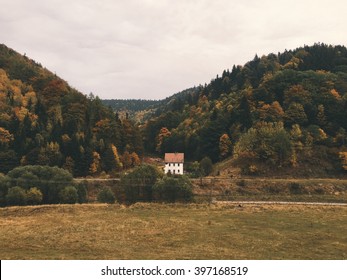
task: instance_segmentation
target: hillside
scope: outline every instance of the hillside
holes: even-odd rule
[[[101,100],[104,105],[110,107],[118,115],[120,119],[132,119],[136,124],[141,124],[148,120],[153,114],[156,109],[161,102],[156,100],[132,99],[126,99],[128,100],[120,99],[104,99]]]
[[[161,154],[176,151],[184,152],[188,161],[200,160],[206,156],[217,162],[229,157],[233,157],[233,164],[240,167],[243,174],[258,175],[270,175],[274,172],[283,172],[293,174],[298,171],[309,176],[329,176],[343,174],[347,166],[346,140],[347,118],[347,47],[316,44],[281,53],[257,56],[243,66],[233,66],[231,70],[226,70],[206,85],[194,88],[172,97],[158,107],[155,117],[149,120],[143,130],[145,147],[148,152]],[[313,169],[319,169],[319,175]],[[312,170],[311,174],[306,172]]]
[[[76,176],[98,175],[104,171],[110,173],[133,167],[141,162],[139,158],[144,152],[161,156],[166,152],[184,152],[187,162],[199,161],[208,156],[214,163],[224,161],[217,173],[228,174],[228,170],[240,169],[243,175],[280,176],[316,177],[345,176],[347,168],[347,51],[346,47],[316,44],[276,54],[257,56],[243,66],[233,66],[207,84],[187,89],[161,101],[105,100],[106,107],[99,98],[92,95],[86,96],[71,87],[63,80],[34,61],[0,44],[0,172],[5,173],[19,165],[47,165],[63,167]]]
[[[26,56],[23,56],[4,45],[0,45],[0,172],[5,173],[19,165],[46,165],[63,167],[76,176],[96,175],[102,171],[111,172],[123,168],[122,154],[126,154],[126,161],[136,165],[139,161],[138,155],[142,154],[142,141],[137,127],[129,120],[121,120],[109,109],[102,104],[99,98],[92,95],[87,97],[75,89],[70,87],[68,83]]]

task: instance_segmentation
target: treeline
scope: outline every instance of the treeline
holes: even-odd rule
[[[185,175],[174,176],[164,175],[163,172],[156,167],[151,165],[144,164],[135,168],[135,169],[121,177],[120,183],[121,187],[115,195],[115,199],[121,203],[126,203],[130,204],[138,202],[167,202],[171,203],[178,202],[190,202],[193,198],[192,185],[189,179]],[[101,198],[109,198],[112,195],[108,190],[109,196],[103,195],[106,190],[100,194],[102,194]],[[106,201],[106,199],[100,202],[108,202],[113,200]]]
[[[111,107],[114,111],[118,112],[119,111],[125,111],[133,113],[136,112],[150,109],[156,106],[160,101],[155,100],[135,99],[103,99],[102,102],[105,105]]]
[[[5,176],[0,174],[0,206],[23,205],[55,204],[60,203],[83,203],[87,201],[87,192],[86,187],[82,184],[76,184],[73,180],[72,175],[67,171],[58,167],[40,166],[26,166],[18,167],[12,170]]]
[[[6,173],[19,165],[44,165],[61,167],[68,171],[75,176],[97,175],[104,171],[110,173],[138,165],[143,152],[142,138],[137,126],[129,119],[121,119],[110,109],[104,106],[99,98],[91,94],[87,97],[71,87],[64,81],[34,61],[17,53],[3,45],[0,45],[0,172]]]
[[[334,46],[322,44],[315,44],[294,50],[255,58],[243,66],[233,66],[231,70],[226,70],[208,84],[194,88],[173,98],[159,109],[157,117],[148,121],[144,129],[145,149],[160,154],[177,151],[184,152],[187,160],[199,160],[206,156],[216,162],[232,155],[245,172],[256,173],[263,162],[271,166],[299,166],[310,161],[314,164],[318,156],[322,161],[330,162],[337,173],[342,171],[344,166],[347,134],[347,49],[343,46]]]
[[[4,175],[0,174],[0,207],[9,206],[13,206],[51,204],[66,203],[71,204],[88,202],[87,188],[84,182],[76,183],[73,179],[72,175],[66,170],[56,167],[33,165],[17,167]],[[189,202],[193,200],[192,185],[188,178],[184,176],[172,177],[174,176],[165,176],[161,170],[154,166],[150,165],[140,165],[121,177],[120,186],[115,188],[103,187],[97,195],[98,201],[104,203],[113,203],[117,200],[120,203],[125,203],[130,204],[138,202]]]

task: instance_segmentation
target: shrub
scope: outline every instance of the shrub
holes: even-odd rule
[[[28,205],[36,205],[41,203],[43,198],[42,192],[37,188],[35,187],[31,187],[26,193],[26,201]]]
[[[153,188],[154,193],[156,198],[161,201],[170,202],[183,201],[188,202],[192,200],[192,185],[188,178],[185,176],[174,177],[170,177],[166,176],[155,184]]]
[[[20,187],[16,186],[15,187],[9,188],[6,198],[7,205],[25,205],[26,203],[26,193],[24,189]]]
[[[108,187],[105,187],[99,192],[97,196],[97,200],[102,203],[107,203],[111,204],[115,203],[115,195],[112,190]]]
[[[73,204],[77,202],[78,200],[78,193],[76,188],[72,186],[68,186],[61,190],[59,194],[60,202],[62,203]]]
[[[200,162],[200,166],[201,172],[204,176],[207,176],[212,172],[213,168],[213,164],[210,158],[208,157],[203,158]]]
[[[246,181],[243,179],[239,180],[236,182],[237,187],[238,186],[241,187],[245,187],[246,185]]]
[[[300,184],[296,182],[292,182],[291,184],[290,182],[289,188],[291,193],[294,194],[298,194],[302,193],[302,190]]]

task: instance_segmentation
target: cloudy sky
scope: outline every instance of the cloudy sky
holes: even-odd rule
[[[67,81],[74,87],[86,94],[92,92],[102,98],[128,98],[161,99],[192,86],[207,83],[225,69],[231,68],[233,64],[241,65],[254,58],[255,54],[261,55],[271,53],[275,53],[318,42],[336,45],[347,45],[347,2],[342,0],[181,0],[6,0],[0,0],[0,34],[1,42],[38,62]]]

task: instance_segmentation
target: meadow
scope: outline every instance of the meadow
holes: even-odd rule
[[[138,203],[130,206],[98,204],[30,206],[22,207],[9,207],[0,209],[0,259],[6,259],[347,259],[347,207],[283,205],[244,205],[240,207],[236,205],[180,204],[150,204]]]

